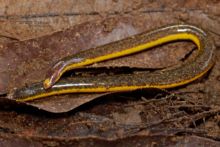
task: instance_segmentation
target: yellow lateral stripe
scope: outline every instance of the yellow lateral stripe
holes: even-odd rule
[[[181,81],[179,83],[175,83],[162,85],[153,85],[135,86],[128,86],[110,87],[109,88],[103,87],[90,88],[72,89],[64,89],[57,91],[53,91],[48,93],[44,93],[37,95],[28,97],[24,99],[17,100],[15,101],[22,102],[29,101],[31,100],[38,99],[38,98],[50,96],[55,95],[70,93],[81,93],[104,92],[116,92],[131,91],[139,89],[152,88],[162,89],[173,88],[179,86],[184,85],[193,81],[201,77],[206,73],[207,73],[212,66],[208,67],[206,70],[192,78],[187,80]]]
[[[128,55],[145,50],[153,47],[159,45],[169,42],[177,40],[190,40],[194,42],[197,46],[199,50],[200,48],[200,42],[197,36],[192,34],[186,33],[180,33],[178,34],[174,34],[163,37],[158,39],[154,41],[149,42],[145,44],[142,44],[138,46],[131,48],[127,49],[117,52],[110,54],[105,55],[91,59],[86,59],[85,61],[67,66],[62,73],[62,75],[65,71],[70,70],[75,68],[84,66],[99,62],[115,58]]]

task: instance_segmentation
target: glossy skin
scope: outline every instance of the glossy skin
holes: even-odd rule
[[[194,26],[188,25],[174,25],[165,27],[153,31],[140,34],[115,42],[102,46],[84,51],[74,55],[65,58],[59,61],[50,71],[44,83],[36,83],[31,86],[16,90],[10,96],[18,101],[27,101],[48,96],[69,93],[76,93],[111,92],[130,91],[138,89],[151,88],[157,88],[161,89],[177,87],[191,82],[201,77],[211,69],[214,64],[214,53],[215,47],[213,42],[209,36],[202,30]],[[198,46],[197,56],[193,59],[188,61],[173,69],[161,70],[149,73],[144,71],[132,74],[123,74],[110,76],[88,77],[83,77],[59,80],[60,78],[66,71],[86,66],[91,64],[124,56],[139,52],[168,42],[176,41],[177,40],[191,40]]]

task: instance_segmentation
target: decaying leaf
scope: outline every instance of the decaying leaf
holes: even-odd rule
[[[141,15],[134,18],[123,16],[119,17],[114,17],[103,20],[97,20],[78,25],[62,31],[49,35],[34,39],[0,45],[0,81],[1,85],[0,89],[1,93],[6,93],[15,88],[20,88],[27,85],[44,80],[46,74],[49,68],[59,60],[64,57],[90,48],[118,40],[144,31],[148,31],[167,24],[177,22],[175,18],[169,19],[169,23],[165,18],[162,23],[158,23],[156,19],[152,18],[151,23],[155,22],[155,26],[151,26],[148,22],[148,18],[144,19]],[[180,63],[185,57],[194,47],[193,43],[185,42],[176,42],[166,45],[157,47],[151,50],[124,57],[95,64],[90,66],[91,68],[105,67],[154,68],[165,68]],[[50,112],[56,112],[56,113],[69,111],[83,104],[107,94],[107,93],[103,94],[74,94],[55,96],[34,101],[26,102],[27,105],[31,105]],[[138,20],[143,24],[136,23]],[[147,26],[144,28],[141,26]]]

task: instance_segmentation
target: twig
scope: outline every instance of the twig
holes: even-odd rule
[[[180,105],[170,106],[167,107],[171,108],[179,109],[182,108],[200,108],[211,109],[211,107],[210,106],[200,105],[193,105],[187,104],[189,105]]]

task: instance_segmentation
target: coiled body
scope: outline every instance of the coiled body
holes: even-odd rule
[[[102,46],[84,51],[74,55],[65,58],[59,61],[48,73],[46,80],[42,83],[36,83],[31,86],[16,90],[10,95],[18,101],[26,101],[48,96],[67,93],[102,92],[133,91],[132,90],[148,88],[159,88],[161,89],[177,87],[191,82],[201,77],[211,69],[214,64],[214,53],[215,47],[209,35],[199,28],[189,25],[173,25],[136,35],[125,39]],[[69,70],[83,67],[95,63],[110,60],[135,53],[169,42],[175,41],[177,40],[191,40],[196,44],[198,49],[196,57],[192,60],[190,60],[178,67],[172,69],[162,70],[151,72],[142,71],[135,74],[122,74],[109,76],[89,77],[83,77],[71,78],[71,80],[59,80],[63,73]]]

